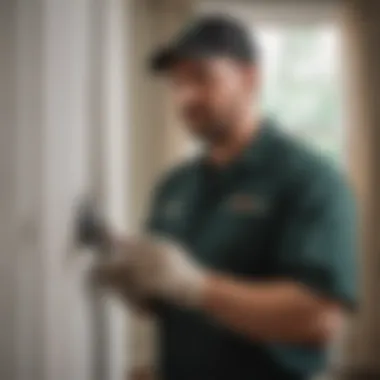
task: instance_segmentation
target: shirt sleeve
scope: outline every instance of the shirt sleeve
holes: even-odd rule
[[[294,191],[294,201],[289,206],[291,215],[284,222],[284,226],[279,243],[277,262],[279,274],[284,278],[291,278],[332,299],[340,301],[350,307],[356,306],[357,280],[357,265],[356,261],[357,245],[357,230],[354,200],[349,188],[341,177],[337,174],[326,176],[310,182],[305,186]]]

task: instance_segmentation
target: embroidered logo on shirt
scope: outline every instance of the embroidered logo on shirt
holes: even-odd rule
[[[228,205],[229,209],[236,213],[242,214],[253,215],[258,215],[256,214],[265,215],[268,211],[268,204],[266,200],[261,197],[256,196],[252,194],[233,194],[228,200]]]

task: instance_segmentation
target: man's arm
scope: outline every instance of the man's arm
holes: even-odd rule
[[[221,323],[242,334],[256,341],[265,341],[300,344],[322,345],[330,341],[332,337],[340,326],[342,314],[340,304],[317,295],[301,285],[291,281],[260,283],[248,283],[238,280],[229,279],[223,276],[209,276],[206,283],[201,309]]]
[[[328,172],[317,180],[299,188],[291,206],[292,213],[287,219],[280,236],[276,236],[278,247],[275,257],[275,271],[280,281],[257,283],[228,278],[222,275],[209,276],[206,281],[201,306],[204,311],[220,322],[256,340],[261,340],[285,343],[298,343],[320,345],[329,341],[341,324],[345,305],[354,305],[356,292],[356,221],[352,196],[344,181],[336,174]]]

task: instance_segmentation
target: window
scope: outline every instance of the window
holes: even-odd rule
[[[264,110],[280,121],[281,125],[296,136],[313,144],[334,158],[339,159],[342,155],[343,147],[341,97],[338,72],[339,67],[338,31],[331,25],[318,25],[294,27],[285,25],[276,26],[263,24],[254,31],[262,52],[263,83],[262,104]]]

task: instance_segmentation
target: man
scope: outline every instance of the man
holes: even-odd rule
[[[355,304],[355,221],[350,193],[342,177],[318,155],[286,136],[274,123],[263,118],[258,109],[260,77],[257,49],[242,26],[236,21],[225,17],[207,16],[190,25],[170,46],[157,53],[152,61],[154,70],[166,74],[173,87],[174,99],[192,133],[206,144],[206,154],[171,171],[157,187],[145,236],[122,239],[115,259],[101,267],[101,278],[131,302],[150,302],[151,312],[156,314],[159,322],[160,340],[158,373],[162,380],[306,380],[326,366],[326,346],[338,329],[344,310]]]

